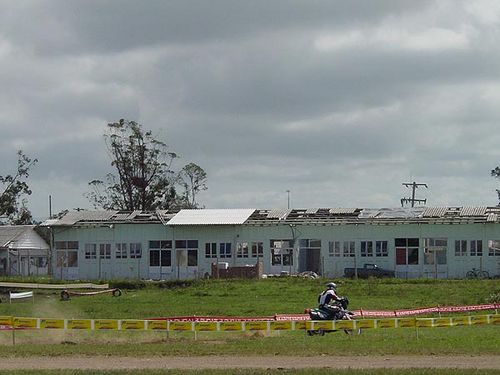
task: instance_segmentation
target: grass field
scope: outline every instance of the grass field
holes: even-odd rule
[[[219,354],[298,355],[305,356],[327,354],[345,355],[414,354],[499,354],[498,338],[500,330],[498,326],[485,326],[419,329],[388,329],[366,330],[359,336],[348,336],[339,332],[320,337],[308,337],[303,332],[247,333],[199,333],[195,341],[193,333],[133,332],[114,332],[34,331],[16,332],[16,345],[12,346],[11,332],[0,332],[1,356],[60,355],[75,354],[130,355],[134,356],[159,355],[215,355]],[[57,292],[36,292],[35,303],[0,303],[0,315],[54,318],[94,318],[139,319],[162,316],[195,315],[259,316],[280,313],[302,313],[304,308],[315,306],[317,294],[322,290],[325,280],[312,280],[292,278],[279,278],[255,281],[199,280],[184,287],[162,288],[152,285],[139,289],[124,290],[121,298],[104,295],[89,297],[74,297],[67,301],[60,301]],[[497,297],[500,290],[499,280],[417,280],[407,281],[389,279],[385,280],[341,280],[338,292],[349,297],[352,309],[362,308],[387,310],[444,305],[456,305],[486,303]]]

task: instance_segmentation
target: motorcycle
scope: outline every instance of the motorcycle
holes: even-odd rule
[[[352,312],[347,309],[349,302],[347,297],[343,297],[336,301],[332,304],[321,308],[317,308],[306,310],[309,314],[311,320],[317,321],[334,320],[352,320],[351,316],[354,315]],[[307,333],[311,336],[316,335],[320,335],[322,336],[326,333],[332,332],[336,332],[338,330],[332,330],[319,329],[315,330],[308,330]],[[350,330],[344,329],[345,334],[349,334],[353,333]],[[360,333],[358,330],[358,334]]]

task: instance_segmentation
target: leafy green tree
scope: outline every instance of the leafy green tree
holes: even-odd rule
[[[26,206],[27,200],[23,197],[26,195],[31,195],[32,192],[28,185],[27,181],[30,170],[38,161],[37,159],[32,159],[27,156],[20,150],[18,153],[17,169],[15,174],[0,175],[0,183],[2,187],[0,195],[0,217],[6,217],[10,224],[20,225],[33,223],[33,219],[30,211]]]
[[[172,169],[173,161],[178,158],[177,154],[170,152],[167,145],[153,136],[151,131],[145,131],[137,122],[122,119],[118,122],[108,124],[107,132],[104,136],[106,145],[112,160],[111,164],[116,172],[107,174],[105,181],[99,180],[94,180],[89,183],[93,190],[86,195],[96,208],[131,211],[135,210],[148,211],[159,209],[177,209],[189,206],[189,201],[185,199],[185,194],[179,195],[177,191],[180,179],[180,173]]]

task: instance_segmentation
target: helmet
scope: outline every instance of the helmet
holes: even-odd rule
[[[337,285],[335,283],[331,282],[327,283],[326,285],[328,289],[333,289],[334,291],[337,287]]]

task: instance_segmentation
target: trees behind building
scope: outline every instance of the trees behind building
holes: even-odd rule
[[[177,154],[169,150],[167,144],[153,136],[152,131],[145,131],[138,122],[121,119],[117,122],[108,124],[104,138],[114,172],[107,174],[104,180],[93,180],[89,184],[93,189],[86,195],[96,208],[111,210],[124,210],[131,211],[135,210],[148,211],[159,209],[197,208],[199,205],[195,198],[199,192],[207,189],[206,183],[207,177],[205,171],[193,162],[176,171],[173,166],[175,160],[179,158]]]
[[[0,217],[6,219],[8,223],[16,225],[29,224],[33,223],[32,214],[26,205],[27,201],[25,196],[31,195],[32,192],[27,182],[30,170],[38,161],[27,156],[20,150],[18,153],[17,169],[14,174],[0,175]]]

